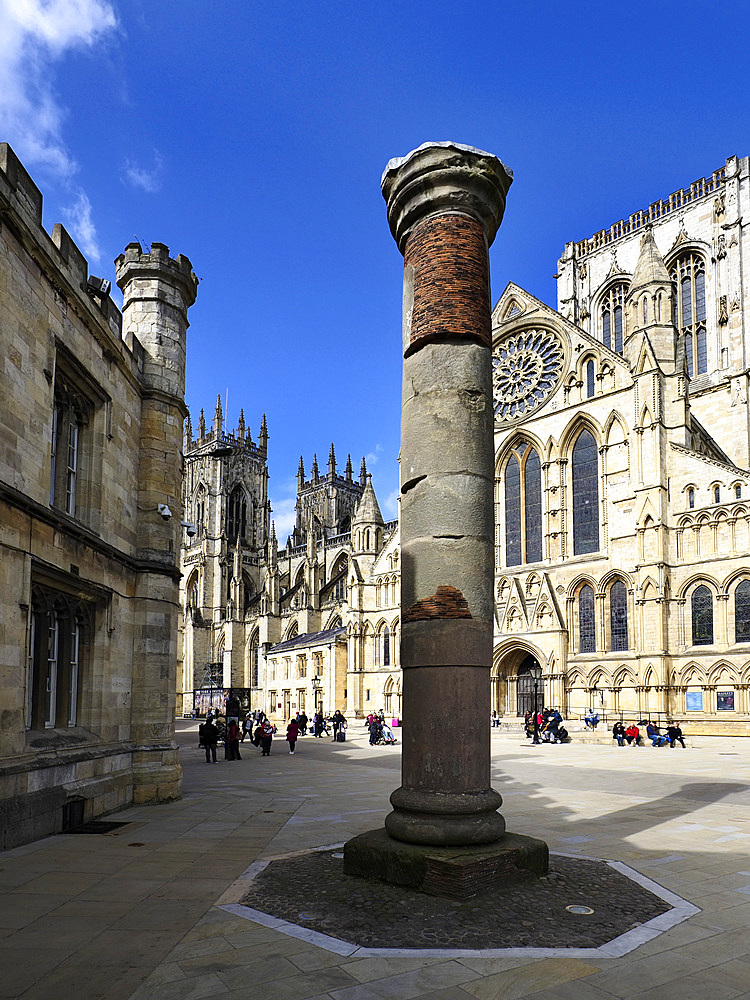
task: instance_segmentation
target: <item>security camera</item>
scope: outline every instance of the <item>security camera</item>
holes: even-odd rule
[[[180,525],[184,528],[187,535],[192,538],[196,535],[197,531],[196,525],[188,521],[183,520]]]
[[[164,521],[168,521],[172,518],[172,513],[170,509],[167,504],[161,503],[158,506],[158,512]]]

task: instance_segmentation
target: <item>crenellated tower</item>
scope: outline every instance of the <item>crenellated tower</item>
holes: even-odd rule
[[[148,253],[134,242],[115,260],[118,285],[123,293],[123,338],[139,360],[142,387],[137,530],[136,641],[132,691],[132,737],[138,749],[134,753],[134,802],[173,799],[181,794],[181,770],[172,736],[176,694],[175,667],[177,656],[176,638],[179,609],[179,536],[182,513],[181,489],[184,406],[187,314],[196,297],[198,281],[186,256],[170,257],[167,245],[155,242]]]

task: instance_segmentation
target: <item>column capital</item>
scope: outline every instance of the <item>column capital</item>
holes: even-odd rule
[[[451,142],[426,143],[404,156],[390,159],[381,178],[381,188],[387,204],[389,224],[394,238],[403,254],[409,236],[416,226],[426,219],[442,214],[465,214],[475,219],[483,226],[488,247],[492,244],[503,217],[506,194],[513,180],[512,171],[493,155],[470,146]]]

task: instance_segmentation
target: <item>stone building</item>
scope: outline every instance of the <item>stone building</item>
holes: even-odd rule
[[[691,732],[748,732],[750,665],[750,417],[747,404],[750,298],[742,285],[750,248],[750,162],[733,156],[715,173],[586,239],[567,244],[558,266],[558,311],[553,310],[516,285],[508,285],[493,312],[497,524],[496,543],[497,622],[493,674],[494,708],[515,717],[541,698],[572,716],[593,705],[634,719],[647,715],[686,720]]]
[[[156,802],[180,796],[181,770],[173,738],[181,507],[181,457],[187,316],[198,286],[187,257],[170,258],[167,246],[154,242],[149,252],[132,243],[116,261],[117,281],[125,296],[122,315],[109,296],[109,283],[89,274],[86,260],[63,227],[56,224],[50,237],[42,227],[42,195],[7,143],[0,145],[0,378],[0,768],[0,846],[6,847],[68,828],[131,803]]]
[[[185,473],[182,498],[190,523],[182,549],[182,615],[178,702],[184,714],[223,705],[230,688],[237,692],[246,708],[261,708],[278,721],[298,712],[341,709],[354,716],[384,705],[386,697],[397,707],[401,685],[397,673],[397,590],[394,574],[388,575],[389,589],[373,573],[380,557],[397,562],[396,523],[384,524],[364,458],[357,478],[349,456],[343,474],[339,474],[332,444],[325,473],[321,473],[315,456],[308,477],[301,457],[298,470],[295,526],[285,546],[279,547],[267,497],[267,429],[264,417],[257,446],[250,439],[241,414],[238,430],[225,432],[219,400],[212,429],[207,432],[202,414],[195,439],[189,419],[185,431]]]

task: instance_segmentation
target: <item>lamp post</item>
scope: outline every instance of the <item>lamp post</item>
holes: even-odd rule
[[[534,731],[533,744],[539,744],[538,702],[538,678],[535,676],[534,683]]]

